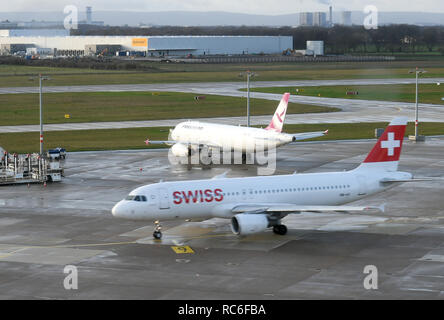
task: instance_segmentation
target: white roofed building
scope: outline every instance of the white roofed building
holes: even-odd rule
[[[10,36],[1,36],[3,30],[0,30],[0,46],[5,47],[12,45],[24,44],[38,48],[50,48],[59,53],[65,53],[70,52],[74,55],[83,55],[87,54],[86,47],[97,46],[120,46],[121,50],[128,51],[138,51],[146,52],[148,56],[183,56],[188,54],[199,55],[226,55],[249,54],[268,54],[281,53],[287,49],[293,49],[293,37],[289,36],[151,36],[74,36],[44,35],[36,36],[32,35],[26,36],[13,34],[12,32]],[[10,54],[13,52],[6,52],[2,50],[2,54]]]

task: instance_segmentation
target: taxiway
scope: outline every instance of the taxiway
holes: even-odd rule
[[[153,226],[148,222],[123,221],[112,217],[110,211],[113,205],[135,187],[161,180],[194,179],[209,178],[225,172],[229,167],[171,166],[166,159],[166,150],[87,152],[68,154],[65,165],[66,178],[59,184],[0,187],[0,299],[310,299],[341,298],[350,299],[423,298],[444,299],[444,185],[440,182],[424,182],[405,184],[357,203],[372,205],[386,204],[386,212],[377,214],[307,214],[291,216],[284,219],[290,231],[287,236],[277,236],[270,231],[246,238],[239,238],[230,233],[228,220],[213,219],[202,222],[173,221],[164,224],[164,238],[160,243],[152,240]],[[278,173],[333,171],[352,169],[361,162],[375,141],[338,142],[292,144],[278,150]],[[405,142],[400,170],[410,171],[417,176],[444,177],[444,138],[430,138],[424,143]],[[379,273],[379,289],[372,291],[363,287],[365,265],[376,265]],[[66,264],[78,267],[78,290],[65,290],[63,284],[66,275],[63,271]],[[228,177],[256,175],[256,167],[239,165],[231,168]]]

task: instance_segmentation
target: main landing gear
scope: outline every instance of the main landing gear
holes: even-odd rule
[[[280,235],[284,235],[286,234],[288,230],[286,226],[281,224],[279,225],[275,225],[273,228],[273,232],[276,234]]]
[[[155,229],[153,233],[153,236],[155,240],[161,240],[162,236],[161,228],[162,230],[162,228],[159,221],[155,221]]]

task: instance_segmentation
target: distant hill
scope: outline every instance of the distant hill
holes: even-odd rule
[[[257,15],[223,12],[196,12],[180,11],[158,12],[93,11],[93,20],[98,21],[104,21],[106,25],[115,25],[120,26],[125,25],[136,26],[140,23],[148,25],[202,26],[214,26],[218,25],[223,26],[231,25],[238,26],[242,25],[251,26],[295,26],[299,25],[299,13],[283,15]],[[381,12],[379,16],[379,24],[406,24],[429,25],[444,25],[444,13],[402,12]],[[0,21],[8,20],[11,21],[63,21],[64,17],[63,12],[0,12]],[[352,12],[352,24],[362,24],[364,19],[364,14],[361,12]],[[334,12],[333,19],[335,23],[340,22],[341,12]],[[79,20],[85,20],[85,12],[80,12]]]

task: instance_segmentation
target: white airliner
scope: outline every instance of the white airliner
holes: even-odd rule
[[[424,181],[424,179],[413,179],[410,173],[397,171],[407,122],[407,118],[396,118],[390,124],[361,165],[353,170],[345,172],[316,173],[238,178],[217,177],[209,180],[202,180],[158,183],[141,187],[131,192],[127,198],[116,204],[112,210],[113,216],[121,218],[151,220],[157,224],[153,235],[157,240],[162,237],[158,220],[193,219],[199,220],[217,217],[231,219],[231,228],[234,234],[247,235],[264,231],[271,226],[276,234],[285,235],[288,229],[280,221],[289,214],[297,214],[303,212],[336,212],[363,211],[377,209],[383,211],[383,207],[355,206],[345,206],[345,204],[385,190],[399,183],[415,181]]]
[[[312,132],[293,134],[282,133],[283,126],[287,110],[290,93],[285,93],[282,98],[268,127],[264,129],[259,128],[247,127],[190,121],[180,123],[172,130],[168,141],[152,141],[148,139],[144,142],[148,145],[153,144],[163,144],[172,145],[171,151],[174,156],[179,157],[184,157],[191,156],[205,146],[210,149],[227,150],[238,152],[242,152],[244,159],[247,152],[253,153],[257,151],[266,151],[296,141],[319,137],[328,133],[328,131]]]

